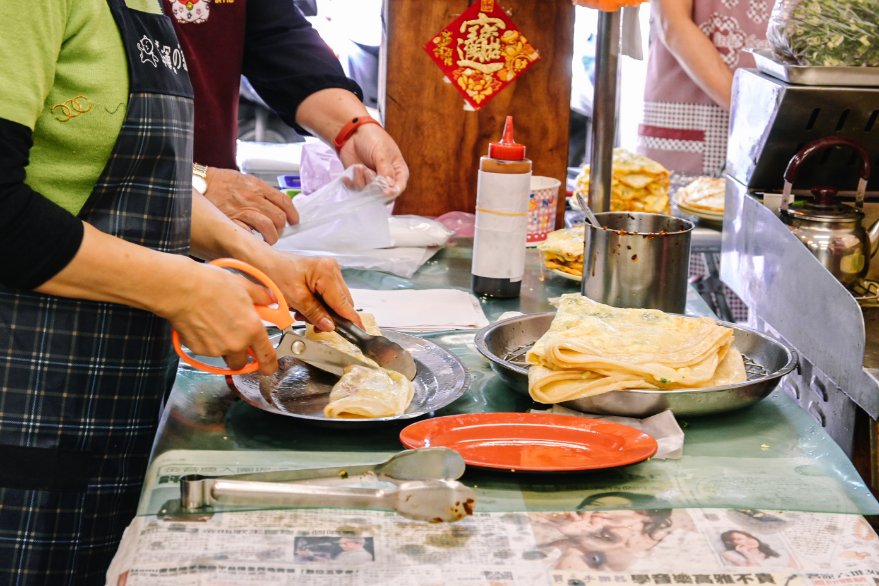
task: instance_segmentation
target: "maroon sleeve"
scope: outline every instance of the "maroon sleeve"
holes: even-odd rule
[[[290,0],[251,0],[247,5],[247,20],[243,72],[262,99],[287,123],[303,134],[309,134],[295,123],[295,114],[298,107],[305,98],[317,91],[330,88],[342,88],[351,91],[362,99],[361,89],[354,81],[346,77],[340,63],[330,48]]]
[[[84,235],[83,223],[75,216],[30,188],[25,182],[25,171],[32,142],[32,131],[25,126],[0,118],[0,284],[10,288],[28,290],[33,289],[51,278],[67,265],[78,251]]]

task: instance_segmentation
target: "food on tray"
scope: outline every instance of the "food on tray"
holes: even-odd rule
[[[376,364],[372,360],[364,356],[360,348],[343,337],[335,331],[331,332],[316,332],[311,324],[306,324],[306,337],[323,343],[333,347],[346,353],[358,356],[369,362]],[[370,334],[374,334],[382,335],[373,315],[365,312],[358,312],[364,327],[364,331]]]
[[[879,7],[879,0],[779,0],[775,3],[767,28],[767,38],[775,54],[783,60],[803,66],[856,66],[879,67],[879,22],[876,18]]]
[[[611,391],[631,389],[656,389],[663,390],[704,388],[744,382],[747,378],[742,356],[733,346],[733,330],[717,324],[709,318],[684,317],[650,309],[621,309],[598,303],[578,294],[565,294],[560,299],[557,313],[549,329],[527,353],[526,360],[531,365],[528,376],[530,396],[538,402],[552,404],[592,396]]]
[[[669,213],[669,204],[670,172],[654,160],[621,148],[615,148],[613,152],[610,211],[629,211],[659,213]],[[575,191],[588,202],[590,165],[585,165],[577,177]]]
[[[675,194],[675,199],[679,206],[693,210],[718,214],[723,214],[725,197],[725,179],[704,176],[697,178],[687,185],[679,189]]]
[[[329,396],[330,401],[324,409],[325,416],[337,418],[350,417],[367,418],[390,417],[405,413],[414,395],[414,384],[400,373],[380,367],[376,364],[376,368],[353,365],[346,368],[344,373],[333,387]],[[317,332],[308,324],[306,333],[306,337],[326,344],[347,353],[361,357],[365,361],[375,364],[372,360],[364,356],[359,348],[336,332]],[[361,311],[360,315],[366,332],[373,335],[381,335],[381,329],[377,326],[374,316]]]
[[[582,277],[585,230],[584,225],[557,230],[548,234],[546,239],[537,245],[538,250],[542,253],[544,263],[547,268],[561,271],[578,277]]]
[[[326,417],[360,417],[371,418],[396,416],[405,412],[414,394],[414,388],[411,381],[398,372],[382,368],[372,368],[354,365],[346,367],[343,375],[330,392],[330,401],[323,410]]]

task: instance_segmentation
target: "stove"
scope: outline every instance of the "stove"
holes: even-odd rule
[[[781,387],[818,421],[853,460],[875,493],[879,493],[879,354],[879,260],[874,258],[866,278],[850,290],[841,284],[763,201],[778,201],[784,185],[783,175],[791,157],[810,141],[835,134],[858,142],[868,151],[874,170],[868,182],[864,207],[866,227],[879,219],[879,78],[874,86],[846,86],[830,75],[819,85],[795,85],[758,69],[739,69],[734,80],[726,174],[726,209],[721,242],[721,278],[749,307],[749,325],[787,340],[799,353],[799,367],[782,381]],[[802,166],[792,194],[799,200],[808,195],[810,186],[830,186],[838,188],[843,199],[854,197],[862,162],[855,152],[847,149],[827,149],[810,166]]]

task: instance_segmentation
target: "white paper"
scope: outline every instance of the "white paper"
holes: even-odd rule
[[[678,459],[682,457],[684,441],[684,433],[670,409],[643,419],[587,413],[574,410],[558,405],[554,405],[547,411],[557,414],[571,415],[613,422],[629,426],[648,434],[657,440],[658,448],[657,452],[652,458],[657,459]]]
[[[508,279],[512,281],[521,281],[524,271],[530,185],[531,174],[502,174],[479,171],[478,178],[475,227],[474,234],[472,273],[482,277]]]
[[[419,331],[423,332],[481,328],[489,324],[478,299],[469,292],[455,289],[427,289],[383,290],[351,289],[356,308],[374,314],[377,323],[384,327],[407,331]]]

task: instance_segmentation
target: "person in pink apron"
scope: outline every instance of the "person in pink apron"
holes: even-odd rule
[[[171,389],[178,360],[169,341],[172,325],[192,352],[223,357],[232,368],[242,367],[252,347],[265,374],[277,369],[276,356],[253,304],[271,302],[268,292],[237,275],[187,257],[233,256],[259,267],[277,282],[290,304],[321,329],[333,329],[317,295],[344,316],[358,319],[336,262],[283,256],[236,225],[191,188],[193,94],[182,50],[158,0],[80,0],[34,4],[23,0],[3,0],[4,17],[0,22],[0,373],[0,584],[102,584],[124,528],[134,516],[163,397]]]
[[[765,34],[772,3],[764,0],[654,0],[650,2],[651,12],[650,39],[642,121],[638,133],[638,151],[678,174],[719,176],[725,164],[732,76],[737,67],[753,66],[753,60],[741,49],[766,46]]]

